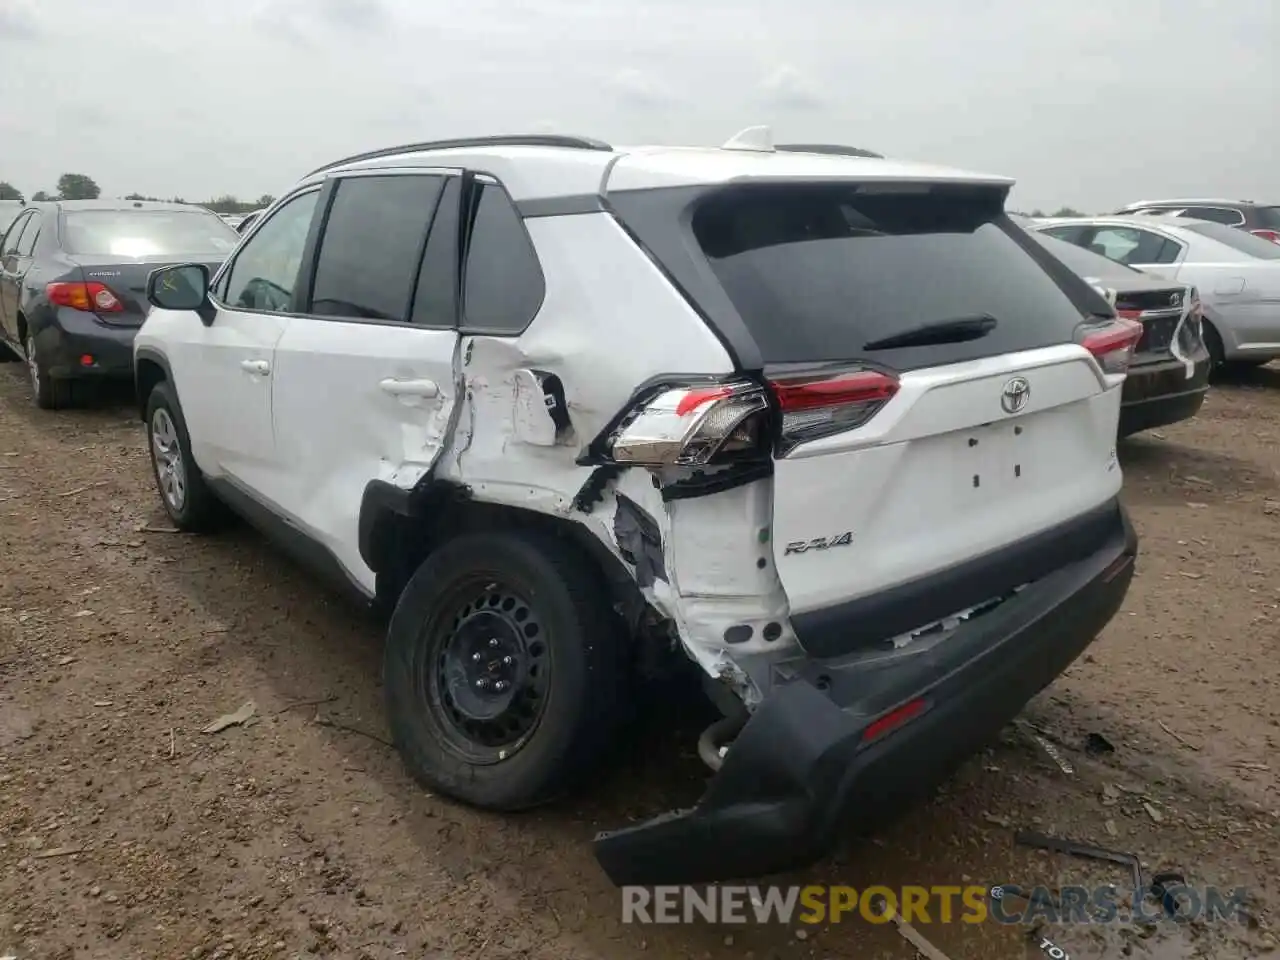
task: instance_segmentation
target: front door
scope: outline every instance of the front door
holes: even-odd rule
[[[17,218],[3,238],[3,247],[0,251],[0,321],[2,337],[21,347],[17,326],[17,316],[22,276],[30,261],[20,255],[20,246],[25,228],[35,229],[32,225],[37,216],[32,211]]]
[[[407,489],[431,469],[447,439],[457,396],[455,379],[458,221],[462,177],[455,171],[408,170],[344,176],[334,182],[305,316],[295,317],[277,344],[274,377],[274,417],[280,457],[292,471],[282,479],[281,501],[302,529],[330,551],[352,579],[372,594],[375,578],[358,553],[358,513],[366,485],[377,478]]]
[[[279,341],[296,317],[293,299],[320,191],[313,189],[288,200],[230,259],[215,282],[212,297],[217,313],[207,327],[193,315],[189,335],[170,345],[170,361],[197,463],[207,475],[228,480],[261,500],[278,488],[282,464],[277,452],[272,410],[275,350]]]

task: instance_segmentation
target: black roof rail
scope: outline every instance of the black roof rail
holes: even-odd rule
[[[774,146],[775,151],[812,153],[817,154],[851,156],[884,159],[883,155],[866,149],[837,144],[778,144]]]
[[[430,141],[383,148],[354,155],[324,165],[308,173],[307,178],[324,171],[348,164],[420,151],[475,147],[520,146],[535,146],[612,152],[613,147],[607,143],[591,138],[566,135],[545,134],[511,135],[498,135]]]

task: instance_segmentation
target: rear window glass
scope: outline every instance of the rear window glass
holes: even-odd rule
[[[1210,238],[1252,258],[1268,260],[1280,260],[1280,245],[1237,228],[1206,222],[1198,222],[1194,224],[1186,224],[1184,229]]]
[[[1004,214],[1002,191],[934,186],[921,192],[862,192],[854,185],[732,187],[701,202],[692,219],[693,233],[720,282],[759,345],[766,363],[820,361],[866,357],[905,368],[940,364],[1070,341],[1085,313],[1106,311],[1105,302]],[[944,338],[939,342],[883,349],[876,342],[927,326],[987,317],[997,322],[983,337]]]
[[[192,211],[170,210],[81,210],[65,212],[63,216],[63,246],[67,253],[75,255],[135,257],[199,254],[227,255],[234,248],[240,236],[215,214]]]
[[[1257,207],[1254,212],[1258,227],[1267,229],[1280,230],[1280,207],[1276,206]]]

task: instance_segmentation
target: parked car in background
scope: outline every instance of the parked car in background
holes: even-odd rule
[[[880,159],[776,150],[757,128],[718,148],[622,148],[570,136],[508,136],[380,149],[314,170],[271,207],[214,277],[204,265],[174,266],[151,275],[152,310],[135,343],[138,393],[160,500],[177,528],[206,529],[230,506],[356,598],[392,609],[383,669],[389,728],[410,771],[439,794],[498,811],[531,808],[582,782],[611,751],[628,696],[657,665],[693,671],[724,715],[698,744],[714,778],[698,807],[597,836],[596,856],[617,884],[700,882],[781,871],[825,856],[841,823],[894,811],[944,777],[1074,661],[1118,610],[1129,586],[1138,541],[1121,503],[1116,438],[1122,387],[1141,330],[1005,217],[1010,179]]]
[[[1191,418],[1199,411],[1207,391],[1211,361],[1202,336],[1200,299],[1194,286],[1147,275],[1119,262],[1042,233],[1031,232],[1036,241],[1079,276],[1103,290],[1119,316],[1139,322],[1144,327],[1124,384],[1119,429],[1120,437]]]
[[[93,200],[34,203],[11,225],[0,248],[0,337],[27,362],[36,405],[47,410],[68,405],[75,399],[76,385],[88,379],[132,376],[132,341],[148,310],[145,297],[148,273],[157,267],[176,262],[198,261],[215,270],[240,239],[237,233],[213,213],[190,205],[157,202]]]
[[[229,226],[236,230],[245,217],[239,214],[219,214],[219,217]]]
[[[1031,222],[1030,228],[1136,268],[1148,274],[1179,280],[1196,288],[1200,296],[1204,339],[1215,369],[1228,365],[1256,366],[1280,357],[1280,245],[1231,227],[1197,219],[1151,215],[1115,217],[1048,218]]]
[[[1128,205],[1116,212],[1116,215],[1147,214],[1170,216],[1178,216],[1215,222],[1244,230],[1280,245],[1280,205],[1268,204],[1242,200],[1220,199],[1192,199],[1188,200],[1166,199],[1140,201]]]

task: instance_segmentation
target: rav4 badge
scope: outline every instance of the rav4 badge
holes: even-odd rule
[[[784,550],[784,556],[804,553],[810,550],[825,550],[830,548],[850,545],[852,541],[852,531],[847,531],[842,533],[825,538],[817,538],[805,541],[796,541],[787,543]]]

